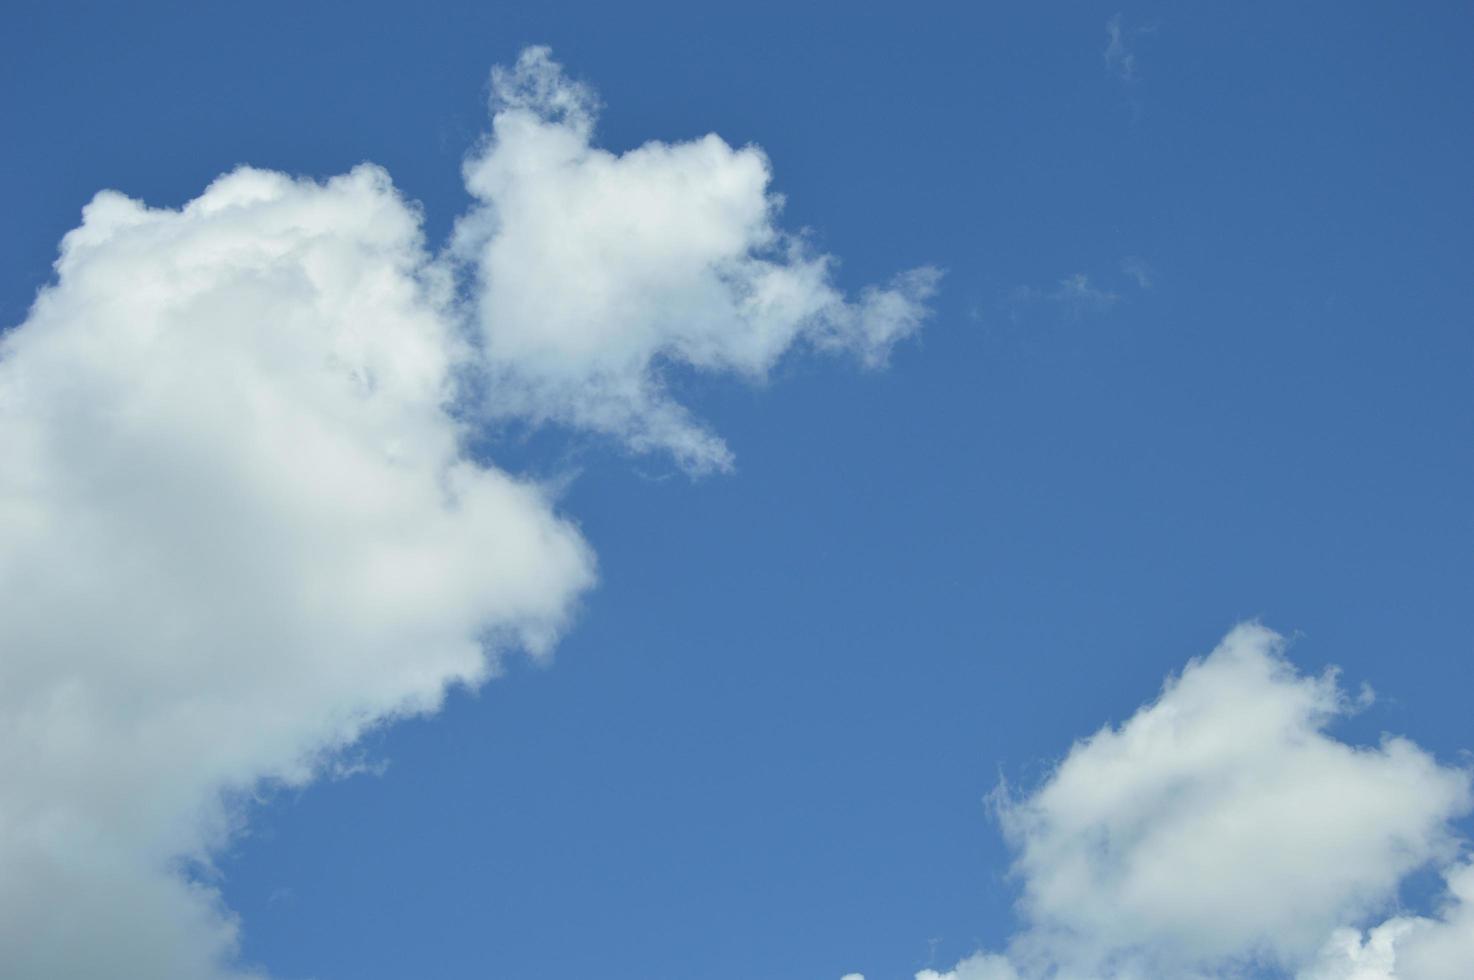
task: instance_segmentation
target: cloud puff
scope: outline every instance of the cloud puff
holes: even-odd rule
[[[100,192],[62,243],[55,276],[23,322],[0,342],[0,910],[0,972],[9,977],[235,977],[236,925],[210,884],[209,859],[242,817],[238,801],[264,781],[299,785],[338,764],[337,753],[373,724],[437,707],[449,686],[479,684],[506,650],[548,651],[596,574],[592,552],[543,489],[466,454],[480,408],[590,426],[642,449],[670,449],[694,469],[725,464],[727,452],[660,392],[659,360],[758,376],[794,341],[853,350],[871,364],[918,324],[932,276],[923,271],[847,304],[828,283],[829,264],[773,228],[766,161],[757,149],[732,150],[716,138],[611,156],[588,146],[594,100],[535,49],[495,81],[498,108],[491,139],[466,168],[479,205],[460,225],[458,244],[478,271],[474,299],[457,292],[455,261],[429,256],[417,212],[372,165],[322,183],[242,167],[178,210],[154,210],[113,191]],[[496,379],[472,406],[475,377]]]
[[[592,145],[597,104],[590,90],[568,79],[544,48],[526,50],[513,70],[494,73],[492,134],[464,166],[467,185],[480,204],[458,225],[455,251],[471,270],[487,369],[488,409],[493,413],[555,422],[613,436],[635,451],[667,450],[690,472],[729,468],[732,455],[722,441],[671,398],[662,382],[663,368],[674,365],[759,379],[795,344],[851,352],[867,365],[883,365],[893,344],[918,329],[939,273],[922,267],[848,301],[832,283],[834,262],[776,226],[782,200],[770,191],[769,161],[758,147],[733,148],[714,134],[685,143],[651,142],[618,156]]]
[[[997,807],[1004,832],[1017,853],[1014,871],[1023,884],[1019,910],[1026,925],[1004,955],[981,953],[947,973],[924,972],[917,980],[983,980],[1227,976],[1254,965],[1307,970],[1307,980],[1391,977],[1392,973],[1333,972],[1338,962],[1376,959],[1384,948],[1400,947],[1397,977],[1410,980],[1447,976],[1425,963],[1464,964],[1450,950],[1468,951],[1468,893],[1474,886],[1468,867],[1449,872],[1453,903],[1441,919],[1393,920],[1366,939],[1343,929],[1387,907],[1404,876],[1425,866],[1454,860],[1460,847],[1449,822],[1471,808],[1470,773],[1442,765],[1407,739],[1387,737],[1375,748],[1355,748],[1325,733],[1329,723],[1355,707],[1332,674],[1303,677],[1282,657],[1282,638],[1258,625],[1244,625],[1166,684],[1160,697],[1122,724],[1077,743],[1041,787],[1020,799],[1001,793]]]

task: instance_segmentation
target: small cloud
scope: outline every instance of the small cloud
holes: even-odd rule
[[[1117,13],[1109,19],[1106,25],[1107,44],[1103,52],[1103,59],[1107,70],[1125,82],[1135,82],[1139,79],[1137,57],[1133,48],[1134,39],[1144,34],[1154,33],[1158,27],[1154,24],[1134,27],[1123,26],[1121,13]]]
[[[1117,13],[1109,19],[1106,26],[1108,42],[1103,54],[1105,64],[1110,71],[1125,81],[1134,81],[1137,77],[1136,58],[1128,43],[1129,33],[1122,30],[1121,15]]]
[[[1057,288],[1047,295],[1049,299],[1068,308],[1073,315],[1077,316],[1087,312],[1104,312],[1120,300],[1119,294],[1092,285],[1088,276],[1081,272],[1061,280]]]
[[[770,161],[757,146],[732,146],[713,134],[687,143],[654,143],[616,156],[593,143],[598,103],[590,89],[568,77],[546,48],[529,48],[513,68],[494,73],[491,135],[465,163],[466,186],[477,202],[456,226],[453,251],[473,289],[472,304],[482,343],[485,397],[478,406],[488,419],[546,422],[611,437],[633,453],[667,453],[691,475],[729,470],[733,455],[721,438],[677,401],[664,369],[725,373],[760,382],[792,351],[806,349],[852,355],[865,367],[882,368],[892,348],[921,329],[942,272],[924,265],[847,296],[834,281],[835,259],[812,249],[803,235],[780,229]]]
[[[1251,621],[1235,627],[1208,656],[1191,660],[1127,720],[1076,742],[1035,790],[1020,794],[1003,785],[991,796],[996,818],[1015,857],[1011,873],[1021,885],[1021,930],[998,952],[979,951],[945,972],[922,970],[915,980],[1039,980],[1063,976],[1115,980],[1138,977],[1243,976],[1248,966],[1276,968],[1274,975],[1314,980],[1467,976],[1474,922],[1474,869],[1457,824],[1474,806],[1470,771],[1443,763],[1408,739],[1385,736],[1375,748],[1344,743],[1327,730],[1362,701],[1343,688],[1335,670],[1305,675],[1285,657],[1286,639]],[[1436,866],[1447,890],[1432,915],[1398,914],[1368,929],[1359,921],[1394,903],[1405,880]]]
[[[341,781],[361,775],[368,775],[381,778],[388,770],[390,763],[388,759],[370,760],[366,758],[358,757],[356,758],[336,760],[327,765],[325,776],[334,781]]]
[[[1139,288],[1144,289],[1152,288],[1155,276],[1155,270],[1143,259],[1138,256],[1127,256],[1121,263],[1122,272],[1134,280]]]
[[[1029,309],[1050,308],[1066,313],[1070,319],[1077,319],[1086,314],[1105,313],[1122,299],[1121,295],[1113,290],[1096,285],[1088,274],[1077,273],[1060,279],[1054,287],[1046,289],[1030,285],[1019,285],[1010,290],[1005,304],[1009,311],[1010,318],[1016,323],[1027,317]]]

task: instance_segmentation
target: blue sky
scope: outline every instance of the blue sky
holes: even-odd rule
[[[1127,719],[1240,622],[1257,620],[1289,639],[1286,655],[1308,677],[1335,664],[1350,699],[1367,683],[1377,700],[1327,721],[1330,739],[1373,748],[1386,731],[1407,737],[1449,774],[1469,765],[1474,519],[1474,149],[1473,10],[1458,4],[908,5],[866,12],[774,4],[706,11],[686,4],[385,5],[19,5],[1,41],[0,322],[41,336],[29,310],[82,206],[103,188],[176,209],[240,163],[323,180],[371,160],[421,209],[430,251],[440,250],[471,205],[461,166],[488,132],[488,73],[539,43],[601,102],[593,141],[614,153],[719,134],[729,147],[761,146],[784,204],[776,224],[839,259],[832,282],[851,296],[908,268],[943,270],[919,330],[896,320],[887,366],[785,347],[757,380],[670,359],[665,387],[734,454],[731,471],[694,475],[661,446],[645,452],[600,403],[518,405],[481,424],[468,452],[489,465],[559,483],[554,505],[597,556],[597,587],[568,583],[567,620],[550,660],[507,653],[500,676],[473,691],[455,685],[438,712],[373,724],[338,755],[372,770],[339,778],[221,782],[239,826],[206,839],[215,868],[193,870],[239,919],[239,961],[281,978],[517,977],[908,978],[1039,932],[1016,904],[1029,879],[988,795],[1003,782],[1028,799],[1081,738]],[[1398,913],[1435,915],[1441,879],[1474,826],[1451,797],[1423,860],[1357,908],[1361,928]],[[1250,975],[1291,975],[1300,961],[1252,948]],[[66,606],[85,620],[96,595],[81,591]],[[41,355],[12,354],[20,378]]]

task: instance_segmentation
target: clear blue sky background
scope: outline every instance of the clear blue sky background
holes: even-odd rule
[[[547,436],[493,450],[503,463],[546,470],[576,458],[583,471],[565,502],[600,555],[602,583],[548,670],[515,661],[507,677],[366,744],[388,770],[271,798],[221,865],[225,897],[244,919],[246,956],[286,978],[831,978],[851,969],[890,979],[1003,942],[1014,927],[1007,853],[981,801],[1001,775],[1028,786],[1081,735],[1126,716],[1173,671],[1247,616],[1297,636],[1291,656],[1312,671],[1334,662],[1383,697],[1338,732],[1359,741],[1395,730],[1449,759],[1474,745],[1474,454],[1474,7],[1464,3],[898,4],[874,13],[847,6],[644,4],[21,4],[8,6],[0,36],[0,321],[18,323],[84,202],[106,185],[161,206],[181,203],[237,162],[325,176],[373,159],[422,205],[437,243],[466,203],[458,163],[484,126],[487,70],[542,42],[605,99],[600,138],[612,149],[712,132],[770,153],[790,227],[809,226],[855,286],[928,261],[948,269],[933,321],[880,375],[813,358],[788,361],[768,388],[693,381],[685,397],[737,452],[737,473],[694,483],[667,466]],[[1133,79],[1105,62],[1106,23],[1117,12],[1136,63]],[[1080,274],[1115,302],[1069,301],[1060,282]]]

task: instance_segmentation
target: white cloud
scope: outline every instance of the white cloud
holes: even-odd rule
[[[1063,278],[1050,290],[1027,285],[1016,286],[1009,294],[1007,302],[1012,319],[1016,322],[1023,318],[1033,309],[1041,308],[1041,304],[1047,304],[1047,309],[1056,314],[1063,313],[1075,321],[1086,315],[1103,314],[1112,309],[1121,299],[1120,293],[1095,285],[1088,274],[1076,273]]]
[[[1308,970],[1329,936],[1336,937],[1320,958],[1359,949],[1357,934],[1336,931],[1387,908],[1404,876],[1424,866],[1454,860],[1460,846],[1449,822],[1471,808],[1469,773],[1443,766],[1407,739],[1387,737],[1375,748],[1355,748],[1325,733],[1327,725],[1354,707],[1333,674],[1303,677],[1282,657],[1282,639],[1259,625],[1236,628],[1214,652],[1168,682],[1159,698],[1117,728],[1107,727],[1074,746],[1039,790],[1018,800],[1005,795],[998,804],[1002,826],[1017,855],[1014,871],[1023,884],[1019,909],[1026,927],[1010,944],[1007,955],[979,954],[947,974],[919,973],[920,980],[965,980],[1000,977],[1109,978],[1227,976],[1254,964]],[[1370,960],[1388,943],[1418,950],[1400,955],[1397,978],[1416,980],[1444,975],[1412,964],[1418,958],[1456,962],[1443,947],[1468,940],[1466,905],[1454,905],[1441,921],[1423,920],[1396,939],[1400,919],[1372,938]],[[1450,878],[1456,896],[1474,885],[1466,869]],[[1306,978],[1349,980],[1358,973],[1306,973]]]
[[[1103,53],[1103,59],[1108,70],[1123,80],[1130,82],[1138,79],[1136,56],[1130,45],[1130,37],[1135,32],[1123,28],[1121,14],[1117,13],[1109,19],[1106,26],[1107,38],[1107,45]]]
[[[1056,289],[1048,297],[1066,308],[1074,315],[1078,316],[1086,312],[1103,312],[1109,309],[1119,301],[1120,297],[1117,293],[1094,286],[1086,274],[1075,274],[1061,280]]]
[[[1129,256],[1122,260],[1121,267],[1123,272],[1133,280],[1140,289],[1148,289],[1152,286],[1155,278],[1155,272],[1148,262],[1137,256]]]
[[[339,754],[369,726],[437,707],[448,687],[485,680],[503,650],[548,651],[595,574],[592,552],[542,489],[465,455],[457,383],[481,357],[445,266],[426,255],[418,218],[379,169],[367,165],[321,184],[245,167],[221,178],[180,210],[153,210],[110,190],[97,195],[62,245],[55,278],[23,323],[0,338],[0,914],[0,975],[53,978],[119,976],[198,979],[245,975],[233,962],[237,926],[209,882],[208,859],[242,819],[237,800],[266,780],[295,784],[354,765]],[[656,358],[759,375],[795,339],[854,349],[872,363],[919,322],[928,273],[846,305],[827,282],[827,265],[772,229],[766,163],[756,149],[733,151],[715,138],[612,157],[587,147],[592,100],[534,50],[499,81],[495,136],[466,172],[483,205],[461,227],[485,272],[479,296],[487,357],[515,392],[493,389],[497,408],[594,426],[642,448],[672,448],[693,468],[726,460],[714,435],[697,429],[659,392]]]
[[[488,365],[488,410],[589,429],[615,437],[636,451],[668,450],[691,472],[729,468],[732,455],[721,440],[670,397],[662,382],[662,369],[673,364],[760,380],[794,344],[852,352],[868,365],[883,365],[893,344],[918,329],[939,273],[929,268],[916,269],[848,301],[832,284],[833,258],[814,253],[775,224],[783,201],[770,191],[771,172],[766,156],[756,147],[733,148],[714,134],[685,143],[651,142],[618,156],[592,145],[596,103],[589,90],[568,79],[542,48],[526,50],[514,69],[493,75],[493,134],[465,166],[467,185],[480,203],[457,228],[457,251],[479,283],[478,312]]]
[[[977,953],[960,962],[952,969],[944,973],[928,969],[915,974],[916,980],[1019,980],[1019,974],[1012,963],[1006,956],[984,953]]]
[[[0,787],[0,971],[10,976],[208,977],[230,955],[234,926],[211,890],[177,875],[179,860],[204,862],[232,827],[229,799],[264,779],[303,783],[331,753],[383,718],[436,708],[447,685],[481,681],[506,645],[545,650],[594,576],[591,552],[538,488],[461,457],[458,426],[445,411],[452,371],[462,354],[420,244],[418,220],[377,168],[363,167],[321,185],[245,168],[220,179],[181,210],[151,210],[112,191],[98,194],[62,245],[56,280],[0,349],[0,543]]]

